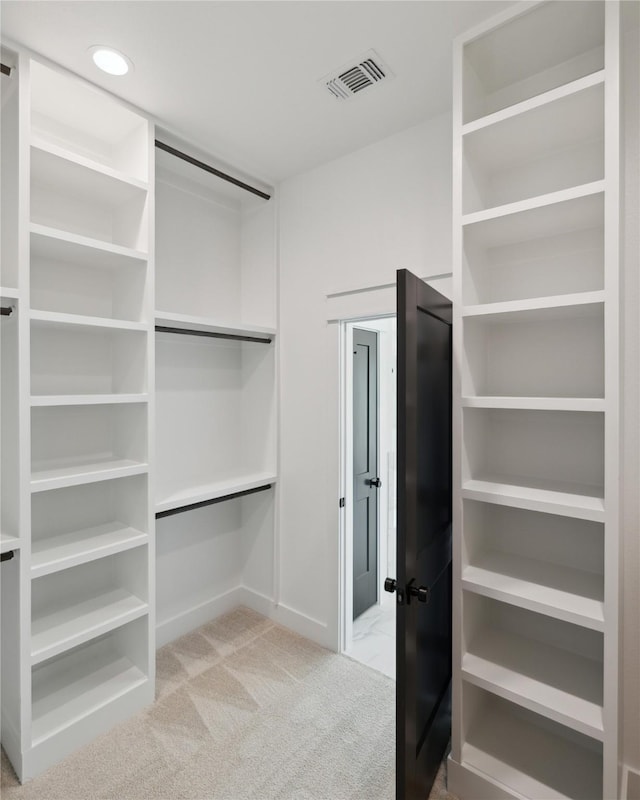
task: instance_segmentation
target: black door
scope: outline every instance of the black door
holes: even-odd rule
[[[358,329],[353,329],[353,558],[353,615],[354,619],[377,602],[378,566],[377,562],[378,490],[380,483],[377,477],[378,403],[378,377],[377,332]]]
[[[397,687],[397,800],[426,800],[450,738],[451,718],[451,515],[452,509],[451,486],[451,335],[452,315],[451,302],[406,270],[397,272],[398,377],[398,447]]]

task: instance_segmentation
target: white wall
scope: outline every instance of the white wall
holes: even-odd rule
[[[326,322],[332,316],[327,293],[394,282],[396,268],[407,268],[421,276],[451,272],[451,116],[444,115],[285,182],[280,186],[280,320],[281,376],[280,529],[280,604],[277,617],[328,647],[338,648],[339,458],[339,326]],[[356,293],[340,297],[340,317],[358,314],[363,296]],[[383,296],[384,311],[395,311],[393,291]],[[447,292],[446,281],[439,281],[439,290]]]
[[[623,76],[622,93],[624,105],[622,132],[624,159],[624,202],[622,251],[623,257],[623,368],[624,372],[623,397],[623,507],[622,511],[623,539],[622,546],[623,568],[622,686],[623,730],[622,742],[624,763],[640,771],[640,238],[639,234],[640,210],[640,4],[627,2],[623,6]]]

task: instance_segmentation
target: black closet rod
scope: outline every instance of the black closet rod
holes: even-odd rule
[[[156,520],[157,519],[197,509],[214,504],[268,490],[272,487],[271,483],[254,488],[230,493],[220,497],[182,506],[177,508],[155,513]]]
[[[3,562],[8,561],[14,558],[14,551],[11,550],[4,553],[0,554],[0,563]]]
[[[179,158],[195,166],[266,200],[272,199],[270,195],[254,187],[195,158],[169,145],[158,140],[155,140],[155,146],[159,149]]]
[[[11,74],[12,68],[4,63],[0,63],[0,71],[2,74],[10,76]]]
[[[157,332],[207,337],[261,343],[271,343],[272,339],[265,337],[257,337],[246,335],[221,333],[213,331],[206,331],[155,325],[155,331]]]
[[[13,311],[13,307],[6,307],[2,306],[1,308],[0,306],[0,316],[7,316],[11,315]]]

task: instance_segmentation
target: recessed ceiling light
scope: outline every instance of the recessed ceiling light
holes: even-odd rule
[[[126,56],[115,49],[100,45],[89,48],[94,62],[99,69],[111,75],[118,76],[125,75],[133,66],[132,62]]]

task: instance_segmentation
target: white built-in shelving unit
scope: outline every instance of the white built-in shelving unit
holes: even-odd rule
[[[275,600],[277,549],[275,526],[277,386],[276,213],[270,187],[220,171],[211,156],[160,131],[142,114],[104,92],[31,54],[3,52],[1,61],[12,66],[11,75],[2,74],[2,271],[0,276],[2,371],[1,547],[2,551],[2,744],[21,780],[28,780],[154,699],[156,641],[160,645],[241,603],[270,614]]]
[[[29,329],[24,313],[26,289],[20,266],[20,252],[18,188],[22,175],[18,158],[21,109],[20,85],[17,77],[19,56],[2,47],[0,61],[9,68],[9,74],[2,73],[0,81],[0,140],[1,148],[0,183],[0,307],[3,311],[0,322],[0,556],[3,560],[0,564],[0,704],[2,746],[8,751],[15,742],[14,754],[19,749],[21,728],[25,710],[19,698],[27,683],[28,666],[21,666],[29,650],[21,607],[28,600],[29,588],[25,558],[28,550],[23,522],[24,510],[21,483],[26,470],[25,455],[20,443],[28,427],[28,410],[21,406],[20,398],[24,390],[26,377],[22,366],[26,355],[24,335]]]
[[[618,152],[619,7],[617,2],[523,2],[458,39],[455,48],[454,111],[454,261],[456,386],[454,416],[454,563],[454,704],[449,789],[461,798],[609,798],[618,797],[618,492],[619,157]]]
[[[16,173],[2,201],[13,209],[15,230],[12,257],[2,258],[16,270],[9,280],[19,299],[17,334],[2,344],[12,351],[8,364],[17,379],[5,384],[15,395],[2,422],[15,431],[13,484],[18,507],[15,530],[21,548],[10,581],[3,580],[3,610],[10,606],[11,623],[3,633],[3,648],[14,648],[8,671],[3,663],[2,742],[21,780],[34,776],[104,730],[153,700],[155,667],[154,509],[150,469],[153,440],[154,336],[153,321],[153,248],[154,166],[153,127],[148,120],[109,95],[60,70],[25,54],[16,60],[16,114],[5,124],[16,126],[7,144]],[[4,112],[3,116],[3,181],[5,163]]]
[[[157,481],[156,486],[158,619],[158,643],[166,642],[240,603],[269,614],[274,600],[276,445],[276,292],[274,200],[268,187],[258,187],[262,197],[209,172],[212,157],[159,131],[160,142],[191,160],[161,147],[156,154],[156,432]]]

